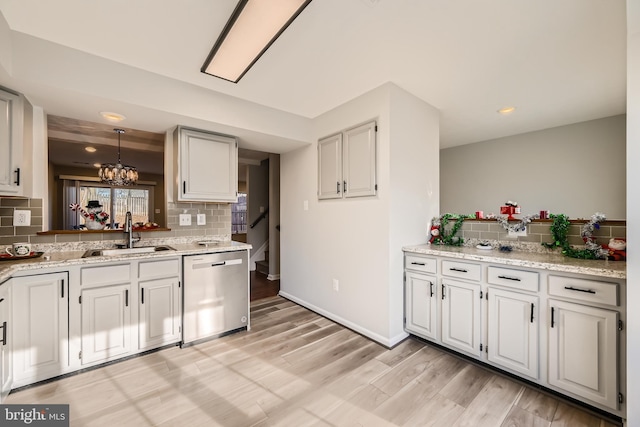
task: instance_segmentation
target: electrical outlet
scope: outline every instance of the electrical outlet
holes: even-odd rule
[[[16,210],[18,209],[14,210],[13,222],[13,226],[30,226],[31,224],[31,211],[27,210]]]
[[[512,238],[516,238],[519,236],[527,236],[527,232],[526,227],[524,230],[516,231],[509,230],[508,233],[508,237]]]
[[[191,224],[191,215],[189,214],[180,214],[179,217],[179,222],[180,226],[190,226]]]
[[[333,290],[337,292],[339,291],[339,283],[338,279],[333,279]]]
[[[197,225],[206,225],[206,215],[204,214],[197,214]]]

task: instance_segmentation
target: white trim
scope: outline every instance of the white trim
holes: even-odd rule
[[[405,332],[401,333],[394,337],[388,338],[362,327],[352,322],[332,313],[298,298],[286,292],[279,291],[279,295],[296,303],[315,312],[336,322],[389,348],[393,347],[409,336],[409,334]]]
[[[280,274],[268,274],[267,279],[271,281],[278,280],[280,280]]]
[[[261,261],[265,259],[265,253],[268,249],[269,242],[268,238],[263,244],[263,245],[258,248],[254,251],[252,251],[252,254],[250,258],[249,263],[250,271],[255,271],[256,269],[256,261]]]

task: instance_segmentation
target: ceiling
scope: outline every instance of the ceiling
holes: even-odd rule
[[[242,101],[244,106],[268,107],[254,119],[266,121],[261,128],[240,136],[243,147],[281,153],[310,142],[311,119],[389,81],[441,110],[441,148],[470,143],[624,113],[626,106],[626,33],[625,0],[547,0],[525,1],[503,0],[314,0],[236,85],[199,72],[201,66],[235,6],[236,0],[190,0],[186,3],[169,0],[113,0],[106,2],[79,0],[0,0],[0,10],[12,32],[14,45],[11,66],[0,67],[0,83],[22,91],[47,112],[62,116],[98,121],[97,110],[116,111],[127,115],[125,126],[159,133],[178,123],[206,127],[208,121],[228,124],[235,135],[236,104]],[[285,117],[291,128],[289,132],[269,132],[269,116]],[[511,104],[518,109],[506,117],[495,111]],[[212,110],[205,113],[195,107],[201,102]],[[161,106],[167,99],[175,101],[168,107]],[[162,99],[152,97],[162,92]]]

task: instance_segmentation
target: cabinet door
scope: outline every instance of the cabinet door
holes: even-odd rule
[[[614,409],[618,409],[618,371],[617,367],[618,337],[617,327],[619,312],[561,301],[550,300],[549,357],[549,384]]]
[[[180,340],[180,296],[179,279],[178,277],[140,282],[140,294],[139,317],[139,348],[144,349],[157,347]]]
[[[435,277],[411,272],[407,272],[405,283],[405,313],[406,321],[405,326],[406,330],[427,339],[437,340],[437,289]]]
[[[488,360],[493,363],[535,379],[539,379],[538,364],[538,345],[539,341],[538,332],[538,297],[534,295],[522,294],[489,287],[488,294],[488,340],[487,344]]]
[[[114,358],[123,356],[131,351],[130,329],[131,319],[130,294],[130,284],[124,284],[83,290],[81,294],[82,308],[81,313],[82,345],[82,364],[108,360]]]
[[[0,194],[15,195],[19,195],[21,188],[19,181],[19,176],[20,160],[22,153],[22,141],[20,141],[18,125],[23,119],[17,116],[20,114],[20,97],[12,93],[0,90]]]
[[[479,284],[466,283],[449,279],[443,279],[441,287],[442,309],[442,343],[446,345],[477,357],[481,355],[480,344],[480,308],[480,288]]]
[[[1,404],[9,393],[12,387],[13,374],[12,367],[12,333],[10,330],[12,324],[11,317],[11,280],[0,286],[0,402]]]
[[[322,139],[318,143],[318,199],[333,199],[342,197],[342,133]]]
[[[13,342],[14,384],[19,386],[59,375],[69,366],[68,341],[69,337],[68,312],[68,273],[53,273],[33,276],[13,278]]]
[[[185,128],[180,128],[179,159],[180,187],[178,193],[178,201],[214,201],[237,202],[237,141],[233,138]]]
[[[343,187],[344,197],[353,197],[370,196],[376,194],[376,126],[375,121],[349,130],[344,132],[344,143],[343,156],[344,160],[343,171]]]

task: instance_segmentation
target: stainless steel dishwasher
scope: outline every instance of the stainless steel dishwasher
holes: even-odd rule
[[[184,295],[182,345],[194,343],[205,339],[225,335],[243,329],[249,329],[249,285],[248,250],[199,255],[184,256],[183,270],[184,274]]]

